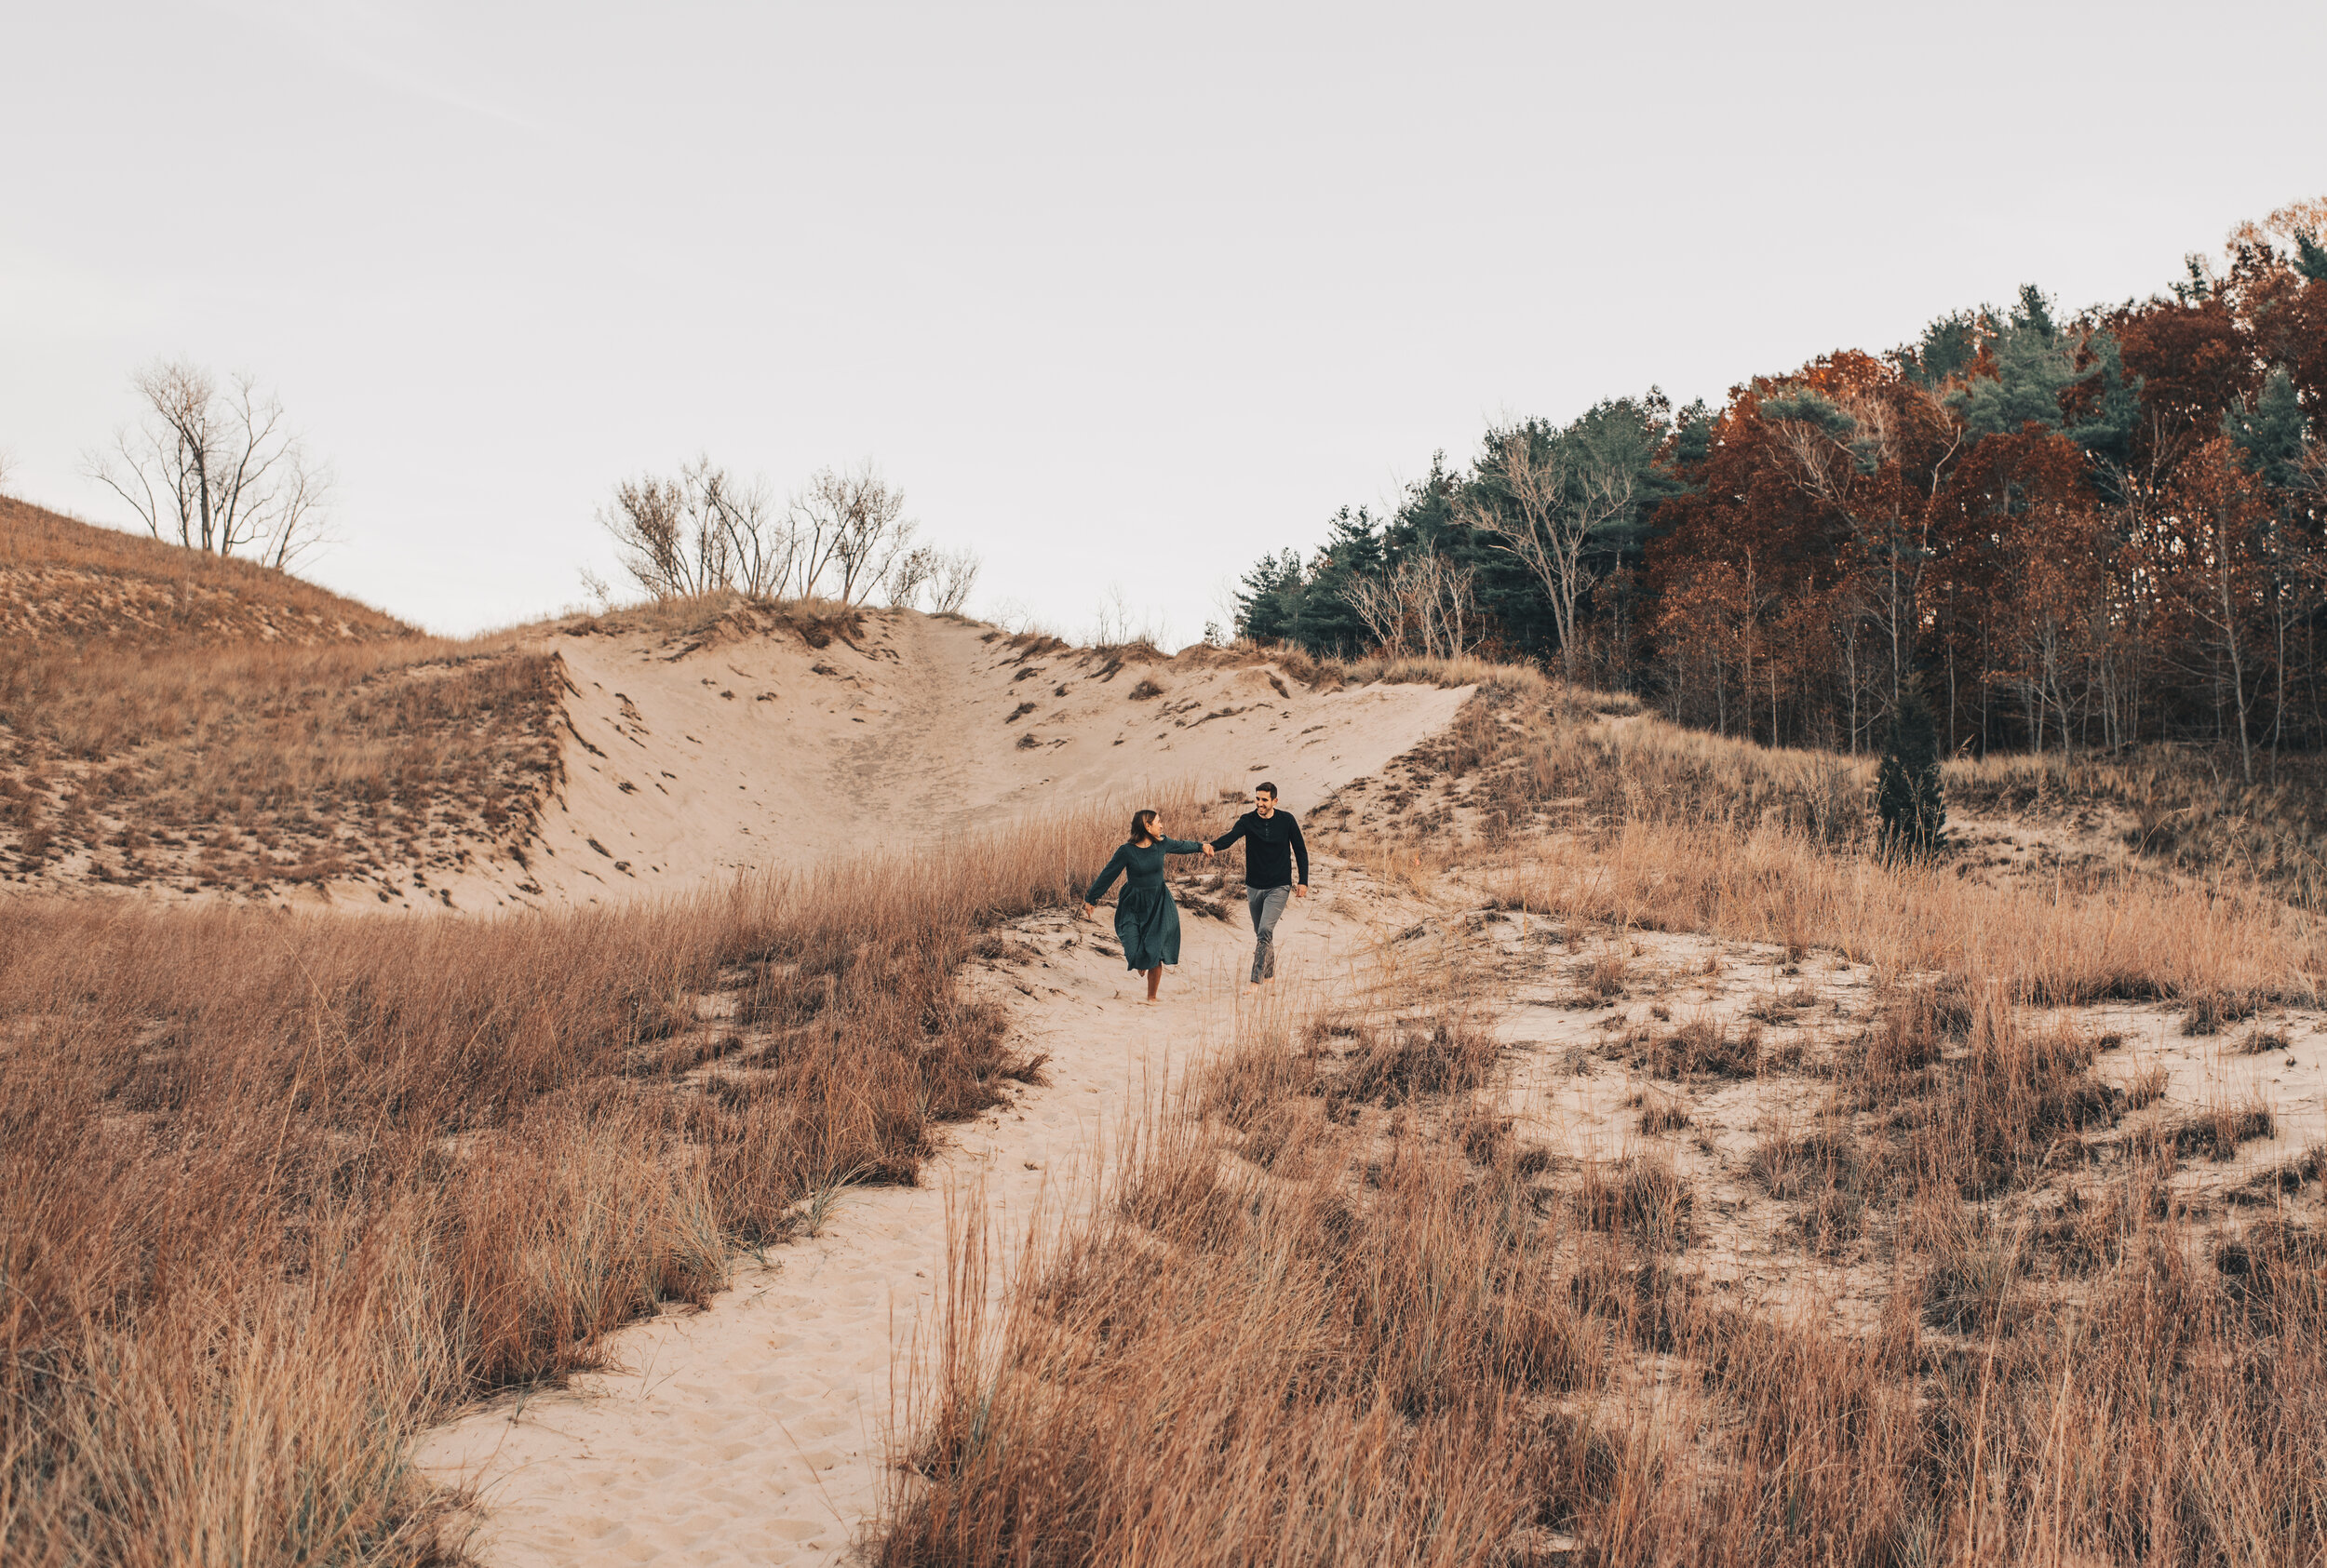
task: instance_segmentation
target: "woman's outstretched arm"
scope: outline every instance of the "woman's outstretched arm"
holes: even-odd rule
[[[1165,838],[1159,840],[1159,845],[1167,854],[1188,855],[1203,852],[1206,847],[1203,842]]]
[[[1129,845],[1120,846],[1098,877],[1090,886],[1083,901],[1086,910],[1103,897],[1125,868],[1125,854]]]

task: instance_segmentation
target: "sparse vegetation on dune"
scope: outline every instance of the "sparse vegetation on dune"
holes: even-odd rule
[[[555,658],[511,637],[458,641],[431,637],[276,570],[102,530],[14,503],[0,502],[0,619],[10,631],[0,667],[0,871],[39,888],[113,886],[262,893],[287,885],[385,874],[397,866],[445,866],[521,838],[559,775],[554,722],[560,688]]]
[[[2269,1206],[2242,1226],[2189,1199],[2176,1167],[2266,1131],[2229,1114],[2180,1126],[2132,1126],[2132,1099],[2093,1071],[2105,1037],[2021,1017],[2005,985],[1891,985],[1873,1027],[1793,1079],[1811,1109],[1727,1164],[1760,1202],[1736,1217],[1655,1146],[1605,1162],[1530,1142],[1479,1088],[1498,1075],[1491,1040],[1391,1093],[1371,1065],[1433,1035],[1476,1038],[1493,1007],[1492,975],[1406,968],[1385,969],[1374,997],[1312,1015],[1250,1013],[1233,1050],[1144,1132],[1105,1213],[1020,1273],[993,1320],[986,1304],[990,1237],[961,1235],[944,1347],[881,1546],[885,1564],[1407,1561],[1450,1563],[2312,1562],[2327,1548],[2323,1236],[2306,1210]],[[1704,1267],[1707,1219],[1772,1237],[1809,1278],[1776,1302],[1741,1296]],[[1854,1258],[1849,1310],[1813,1281],[1837,1253]],[[1663,1093],[1638,1096],[1648,1136],[1688,1124]]]
[[[936,1364],[877,1548],[887,1564],[1192,1562],[2310,1562],[2327,1551],[2327,1377],[2316,1158],[2243,1181],[2242,1224],[2187,1186],[2273,1127],[2267,1105],[2161,1106],[2163,1075],[2104,1078],[2105,1037],[2028,1007],[2166,999],[2243,1060],[2281,1047],[2267,1005],[2314,1001],[2327,955],[2276,883],[2127,873],[1997,884],[1874,851],[1871,763],[1686,732],[1627,702],[1475,660],[1313,662],[1269,649],[1070,648],[1029,633],[1016,650],[1165,693],[1176,663],[1250,663],[1315,690],[1392,680],[1477,689],[1451,729],[1308,819],[1313,837],[1467,919],[1468,942],[1384,945],[1376,984],[1311,1014],[1293,997],[1245,1012],[1235,1041],[1141,1129],[1102,1211],[989,1296],[995,1237],[964,1227]],[[998,1007],[955,986],[986,926],[1060,903],[1121,834],[1113,806],[914,858],[860,862],[660,906],[453,925],[20,899],[0,913],[0,1557],[163,1564],[234,1541],[242,1562],[422,1561],[455,1547],[405,1455],[413,1431],[478,1392],[593,1366],[606,1329],[719,1288],[733,1249],[784,1240],[839,1186],[912,1179],[939,1126],[1041,1079]],[[40,665],[43,733],[91,735],[79,789],[141,757],[147,800],[338,789],[316,736],[385,732],[416,748],[449,724],[505,743],[550,658],[394,640],[223,652],[177,672],[107,651],[82,685]],[[1512,1069],[1495,1032],[1506,979],[1556,975],[1580,1009],[1617,1009],[1667,983],[1639,942],[1678,931],[1874,967],[1876,1011],[1806,1055],[1797,1021],[1823,998],[1793,968],[1738,1019],[1652,1013],[1570,1054],[1624,1076],[1641,1145],[1589,1153],[1543,1144],[1500,1100]],[[542,630],[654,632],[675,645],[771,632],[854,639],[859,613],[713,594]],[[1810,1280],[1785,1311],[1730,1293],[1704,1266],[1714,1231],[1767,1229]],[[1784,1101],[1741,1149],[1719,1096],[1776,1086]],[[444,744],[379,809],[451,788]],[[1476,936],[1505,912],[1543,922],[1502,948]]]
[[[382,612],[273,568],[94,526],[0,495],[0,629],[14,638],[158,645],[198,636],[222,640],[319,641],[410,637],[414,630]]]
[[[0,909],[0,1559],[168,1564],[229,1553],[241,1563],[420,1561],[437,1548],[426,1492],[404,1468],[404,1446],[416,1425],[479,1390],[591,1365],[598,1333],[664,1301],[701,1301],[723,1280],[729,1250],[788,1235],[800,1200],[838,1184],[911,1180],[937,1122],[995,1104],[1008,1077],[1037,1078],[1041,1065],[1014,1052],[998,1011],[960,995],[953,980],[984,923],[1058,902],[1120,837],[1112,807],[947,847],[942,876],[917,858],[848,864],[792,881],[761,881],[679,905],[454,925],[21,899]]]
[[[1876,757],[1761,744],[1675,726],[1622,696],[1568,688],[1522,667],[1484,674],[1464,662],[1438,661],[1443,684],[1477,685],[1479,692],[1443,736],[1335,803],[1334,820],[1425,841],[1459,826],[1488,845],[1530,827],[1601,829],[1639,823],[1715,825],[1731,832],[1784,830],[1828,852],[1861,853],[1874,847]],[[2155,746],[2132,754],[1962,758],[1942,766],[1942,783],[1964,852],[1939,857],[1953,876],[1993,864],[2058,875],[2078,890],[2122,878],[2186,883],[2315,908],[2327,883],[2327,795],[2316,757],[2292,755],[2267,763],[2254,785],[2240,784],[2231,763],[2200,748]],[[1984,841],[2019,834],[2034,840],[2038,852],[2025,863],[1988,860]],[[1325,663],[1308,667],[1334,678],[1371,668]],[[1396,678],[1431,679],[1431,671],[1406,661]]]
[[[18,880],[261,891],[283,884],[378,875],[406,863],[442,867],[522,837],[559,772],[555,721],[560,679],[555,658],[503,641],[462,643],[412,638],[308,645],[239,644],[186,647],[165,654],[103,646],[55,652],[38,649],[0,659],[0,711],[16,741],[0,769],[1,816]]]
[[[1521,680],[1482,685],[1459,724],[1358,802],[1382,813],[1370,827],[1344,819],[1344,848],[1458,911],[1533,913],[1557,954],[1604,932],[1599,956],[1563,960],[1583,1009],[1663,987],[1629,933],[1694,932],[1760,945],[1787,976],[1731,1030],[1704,1019],[1607,1034],[1598,1054],[1659,1084],[1630,1095],[1643,1144],[1609,1159],[1537,1143],[1504,1112],[1492,1026],[1504,976],[1476,945],[1390,945],[1370,997],[1244,1013],[1233,1048],[1144,1131],[1106,1210],[988,1297],[996,1238],[961,1234],[945,1340],[881,1541],[886,1564],[1041,1563],[1187,1562],[2313,1562],[2327,1550],[2327,1362],[2316,1153],[2209,1199],[2190,1179],[2275,1127],[2261,1101],[2160,1111],[2161,1068],[2114,1084],[2097,1067],[2119,1036],[2040,1008],[2175,998],[2196,1033],[2252,1016],[2262,998],[2317,1005],[2318,938],[2270,887],[2218,876],[2211,888],[2143,874],[1995,886],[1872,851],[1863,765],[1566,711]],[[1706,1268],[1707,1223],[1747,1227],[1797,1260],[1804,1284],[1774,1302],[1739,1294]],[[1873,969],[1877,1009],[1806,1056],[1798,1019],[1825,1001],[1807,974],[1815,952]],[[1724,1148],[1688,1101],[1738,1084],[1775,1094],[1749,1148]],[[1539,976],[1546,949],[1512,939],[1508,977]],[[2258,1025],[2242,1053],[2287,1048]]]
[[[824,648],[835,640],[852,641],[863,635],[866,610],[822,598],[777,600],[754,599],[733,588],[716,588],[700,594],[666,596],[586,615],[571,616],[537,629],[572,636],[620,635],[645,631],[675,645],[712,646],[736,638],[779,633],[796,635],[811,648]]]
[[[2078,891],[2033,884],[1993,887],[1953,878],[1942,868],[1843,854],[1777,828],[1739,835],[1711,827],[1634,821],[1600,838],[1539,843],[1509,868],[1489,874],[1484,883],[1504,905],[1607,922],[1620,929],[1691,931],[1777,944],[1794,952],[1822,948],[1896,972],[1941,972],[2004,981],[2018,1001],[2060,1006],[2111,998],[2147,999],[2227,992],[2313,1000],[2327,958],[2316,932],[2290,917],[2284,905],[2258,891],[2221,892],[2124,880]]]
[[[2206,881],[2260,882],[2308,909],[2327,899],[2327,770],[2309,751],[2257,757],[2253,784],[2241,783],[2237,756],[2213,747],[2154,744],[2118,753],[2083,753],[2065,759],[2057,754],[2000,756],[1952,764],[1944,771],[1949,797],[1999,818],[2042,824],[2083,820],[2144,860]]]

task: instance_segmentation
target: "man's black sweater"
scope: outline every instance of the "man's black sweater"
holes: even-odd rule
[[[1211,841],[1213,850],[1225,850],[1241,838],[1246,842],[1245,885],[1264,889],[1287,886],[1293,882],[1292,864],[1297,858],[1301,885],[1309,883],[1309,864],[1305,842],[1296,818],[1281,807],[1264,819],[1257,811],[1244,812],[1226,834]]]

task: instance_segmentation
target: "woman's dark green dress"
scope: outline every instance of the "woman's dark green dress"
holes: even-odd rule
[[[1086,894],[1085,903],[1096,904],[1121,874],[1127,878],[1118,904],[1114,925],[1129,969],[1137,972],[1178,962],[1180,928],[1177,907],[1163,879],[1166,855],[1201,852],[1200,843],[1165,838],[1143,847],[1127,842],[1121,845]]]

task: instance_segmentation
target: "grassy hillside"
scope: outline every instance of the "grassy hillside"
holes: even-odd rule
[[[384,614],[288,574],[86,525],[14,501],[0,500],[0,876],[20,886],[66,890],[111,884],[190,894],[219,890],[259,898],[349,876],[385,879],[460,860],[520,836],[556,776],[557,661],[500,637],[462,643],[428,637]]]

